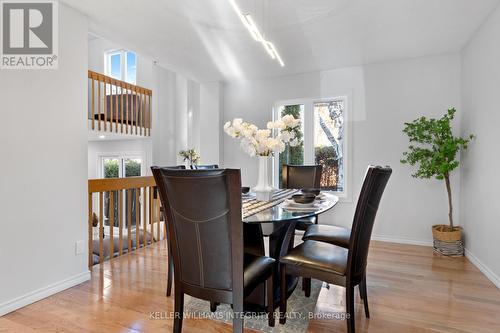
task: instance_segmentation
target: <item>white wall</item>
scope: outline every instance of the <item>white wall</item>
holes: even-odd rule
[[[175,89],[173,96],[175,103],[173,120],[175,125],[174,132],[174,144],[175,148],[176,164],[184,164],[181,157],[178,156],[179,151],[193,148],[199,151],[200,141],[200,84],[177,73],[175,76],[174,90]]]
[[[153,98],[152,147],[153,152],[152,159],[152,165],[169,166],[176,165],[177,161],[176,150],[176,135],[175,112],[176,108],[175,97],[176,85],[175,83],[176,77],[175,73],[158,66],[154,66],[153,72],[154,82]]]
[[[83,254],[75,256],[75,241],[83,240],[86,245],[87,170],[87,124],[86,120],[87,106],[87,19],[79,13],[61,4],[59,8],[59,70],[3,70],[0,75],[0,111],[3,123],[7,124],[0,133],[0,155],[3,161],[0,173],[0,197],[2,216],[0,220],[0,262],[2,266],[0,278],[0,315],[35,301],[63,289],[79,283],[89,278],[85,245]]]
[[[187,134],[188,137],[187,142],[187,148],[193,148],[199,152],[200,150],[200,87],[200,83],[190,80],[188,82],[188,94],[187,117],[187,123],[188,127]]]
[[[141,171],[143,175],[151,175],[150,166],[151,168],[152,154],[152,147],[150,139],[140,139],[138,140],[125,140],[103,141],[92,141],[88,143],[88,178],[93,179],[102,177],[100,169],[101,157],[104,155],[112,155],[116,154],[123,155],[136,155],[142,157],[142,169]]]
[[[460,59],[458,55],[443,55],[336,70],[303,74],[263,80],[230,82],[225,85],[224,96],[224,121],[241,117],[262,127],[271,119],[271,108],[276,101],[311,97],[333,97],[346,94],[350,95],[350,123],[351,137],[349,144],[352,152],[350,162],[352,177],[351,186],[353,201],[340,203],[333,211],[320,217],[321,222],[349,226],[352,221],[355,205],[366,167],[370,164],[390,165],[394,171],[380,208],[374,231],[375,235],[382,239],[429,244],[432,238],[431,225],[447,222],[447,204],[444,184],[434,180],[416,180],[410,176],[412,169],[399,163],[408,143],[402,131],[404,121],[410,121],[422,115],[438,117],[445,113],[448,107],[455,106],[460,110]],[[257,176],[257,161],[245,155],[238,147],[238,141],[224,135],[224,166],[242,168],[242,180],[244,185],[250,186],[255,185]],[[459,176],[458,172],[453,175],[453,185],[456,194],[455,199],[458,209]]]
[[[219,143],[221,137],[222,125],[221,127],[222,105],[222,100],[221,100],[223,89],[219,82],[211,82],[201,84],[200,89],[200,110],[199,131],[202,135],[204,139],[199,142],[199,148],[201,159],[200,164],[221,164],[222,158],[222,151],[221,146]]]
[[[117,44],[102,38],[96,37],[91,37],[88,43],[88,52],[89,56],[88,61],[88,69],[100,73],[105,74],[105,53],[113,50],[117,50],[122,48]]]
[[[500,214],[500,206],[497,201],[500,184],[498,169],[500,162],[498,151],[500,115],[499,108],[500,96],[499,92],[500,82],[500,45],[497,41],[500,37],[500,9],[497,8],[464,49],[462,53],[462,102],[463,106],[462,127],[463,136],[473,133],[477,135],[476,140],[470,145],[470,149],[462,155],[462,175],[461,216],[465,230],[465,242],[469,258],[500,288],[500,263],[497,246],[500,242],[500,225],[498,221]]]

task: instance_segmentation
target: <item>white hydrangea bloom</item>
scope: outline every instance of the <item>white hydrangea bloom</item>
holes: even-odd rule
[[[300,124],[300,120],[296,119],[290,115],[286,115],[280,120],[273,122],[268,122],[266,125],[267,129],[260,129],[252,123],[244,122],[241,118],[237,118],[230,122],[224,123],[224,131],[233,138],[238,138],[241,140],[240,145],[242,150],[250,156],[269,156],[275,153],[280,153],[284,151],[288,143],[291,146],[296,146],[301,143],[296,138],[296,134],[293,129]],[[279,130],[279,133],[273,133],[273,130]]]

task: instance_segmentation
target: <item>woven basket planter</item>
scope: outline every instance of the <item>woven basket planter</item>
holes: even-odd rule
[[[448,256],[464,256],[464,247],[462,239],[462,227],[454,227],[452,231],[448,225],[435,225],[432,227],[433,237],[433,243],[434,251],[440,254]]]

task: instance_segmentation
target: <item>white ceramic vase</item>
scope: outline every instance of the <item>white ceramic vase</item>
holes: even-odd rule
[[[271,184],[269,177],[269,170],[268,166],[270,157],[266,156],[259,156],[259,167],[258,180],[257,184],[253,189],[256,194],[257,200],[262,201],[270,201],[274,190]]]

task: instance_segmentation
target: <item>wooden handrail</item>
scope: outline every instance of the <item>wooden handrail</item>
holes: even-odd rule
[[[105,192],[112,191],[131,189],[146,187],[152,187],[157,186],[155,182],[154,177],[151,176],[147,177],[136,177],[118,178],[96,179],[88,179],[88,189],[89,193]]]
[[[88,225],[89,241],[88,245],[89,257],[89,269],[94,265],[94,255],[99,256],[99,263],[102,264],[105,260],[139,248],[166,238],[166,225],[161,219],[160,209],[161,205],[154,178],[150,177],[138,177],[95,179],[88,180]],[[109,234],[104,236],[105,220],[109,221]],[[98,215],[98,225],[94,226],[93,215]],[[94,240],[94,227],[99,233],[99,238]],[[109,249],[109,253],[105,253],[105,248]],[[108,247],[104,246],[107,241]],[[115,232],[114,228],[119,228]]]
[[[109,76],[89,70],[88,71],[88,78],[103,82],[107,82],[108,83],[116,86],[120,86],[124,88],[142,93],[148,96],[152,96],[152,90],[146,88],[131,84],[125,81],[118,80]]]
[[[109,76],[89,70],[88,73],[88,80],[91,86],[89,90],[89,115],[91,122],[91,128],[100,131],[105,131],[118,133],[133,134],[143,136],[151,136],[152,90],[115,79]]]

